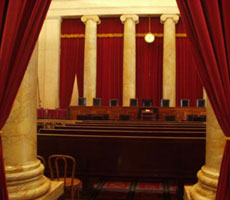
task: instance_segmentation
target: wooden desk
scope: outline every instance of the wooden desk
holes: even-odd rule
[[[76,120],[77,115],[87,115],[91,114],[96,115],[94,114],[101,115],[109,115],[109,119],[112,120],[118,120],[120,119],[120,115],[129,115],[131,121],[132,120],[136,120],[140,119],[140,112],[144,109],[153,109],[156,114],[157,121],[158,120],[165,120],[166,115],[167,116],[172,116],[172,115],[176,116],[176,121],[182,121],[187,120],[187,116],[190,115],[198,115],[196,116],[206,115],[206,108],[186,107],[182,108],[178,107],[167,107],[169,108],[163,107],[124,107],[118,106],[120,107],[99,106],[72,106],[68,108],[68,110],[69,118],[74,120],[75,118]]]

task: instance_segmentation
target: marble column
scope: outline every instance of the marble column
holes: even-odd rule
[[[50,187],[50,181],[43,175],[44,167],[38,159],[37,161],[37,133],[36,129],[37,123],[36,124],[37,114],[37,52],[38,54],[37,48],[35,48],[23,80],[19,90],[10,115],[6,123],[3,128],[2,141],[3,139],[3,147],[5,166],[8,189],[10,200],[24,200],[37,198],[47,193]]]
[[[41,106],[44,108],[55,109],[59,107],[59,82],[60,60],[60,39],[61,21],[62,21],[61,17],[48,17],[45,21],[42,28],[39,38],[38,45],[39,50],[38,51],[38,71],[39,83],[39,87],[41,102]]]
[[[87,101],[87,106],[92,106],[93,104],[93,100],[96,96],[96,80],[97,52],[97,26],[100,22],[100,20],[98,16],[94,16],[88,15],[89,16],[84,16],[80,19],[85,23],[85,42],[84,63],[84,97],[86,97]]]
[[[121,15],[120,19],[124,25],[124,40],[123,61],[123,106],[129,106],[130,102],[130,98],[136,98],[136,25],[139,21],[139,17],[136,15]]]
[[[163,49],[163,99],[169,99],[170,101],[170,106],[175,108],[176,104],[176,36],[175,25],[178,21],[180,16],[176,15],[161,15],[160,20],[163,25],[164,23],[164,28]]]
[[[206,158],[205,165],[201,167],[201,170],[197,173],[198,181],[195,185],[185,187],[185,199],[188,200],[213,200],[215,199],[218,181],[220,168],[224,149],[225,141],[224,134],[221,129],[212,108],[210,103],[207,99],[207,106],[206,113],[207,111],[206,144]]]

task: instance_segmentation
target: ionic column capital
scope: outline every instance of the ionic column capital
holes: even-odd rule
[[[179,19],[179,16],[177,15],[171,15],[163,14],[162,16],[161,14],[160,21],[163,25],[168,19],[172,19],[172,20],[176,25]]]
[[[91,20],[98,24],[102,23],[101,22],[101,21],[97,15],[86,15],[81,17],[81,21],[86,24],[88,20]]]
[[[139,16],[137,15],[130,15],[124,14],[126,15],[121,15],[120,19],[123,24],[124,24],[127,19],[132,19],[134,23],[135,22],[137,25],[139,22]]]

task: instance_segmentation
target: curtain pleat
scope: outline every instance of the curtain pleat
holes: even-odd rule
[[[177,37],[176,40],[176,106],[180,106],[180,100],[183,99],[189,99],[190,101],[190,106],[196,106],[196,99],[202,99],[203,97],[203,87],[197,70],[194,66],[196,65],[191,49],[190,41],[189,41],[188,37]],[[185,33],[185,31],[181,19],[178,24],[176,26],[177,33]]]
[[[145,98],[149,99],[153,99],[153,106],[159,106],[162,95],[163,61],[163,37],[155,37],[155,41],[152,43],[146,43],[143,37],[137,37],[136,40],[136,96],[139,100],[139,105],[141,105],[141,101]],[[149,18],[139,18],[139,22],[136,26],[136,34],[143,33],[149,33]],[[152,33],[163,33],[163,26],[160,22],[159,16],[155,18],[151,18],[150,22],[151,26],[150,27]]]
[[[119,105],[122,105],[122,94],[123,72],[123,37],[116,37],[112,35],[119,33],[123,33],[123,25],[118,17],[117,19],[114,18],[107,18],[105,19],[101,19],[101,23],[98,27],[98,34],[111,34],[113,37],[98,37],[97,42],[97,77],[96,96],[102,99],[102,106],[109,106],[109,99],[119,99]]]
[[[75,36],[76,37],[69,38],[61,37],[61,48],[60,71],[60,77],[59,92],[60,108],[67,108],[70,104],[71,98],[72,96],[75,77],[77,76],[77,80],[79,95],[81,98],[83,95],[83,88],[84,66],[84,38]],[[68,34],[76,34],[74,35],[84,34],[84,23],[82,23],[80,19],[66,19],[62,21],[61,34],[63,35]]]
[[[230,65],[229,61],[230,55],[230,1],[222,0],[215,0],[211,1],[207,0],[200,1],[200,0],[187,1],[181,0],[176,0],[190,41],[191,42],[192,52],[195,58],[196,64],[195,66],[199,72],[202,81],[218,121],[226,137],[230,138]],[[229,138],[226,143],[221,168],[216,197],[217,200],[229,200],[230,198],[230,143]]]
[[[42,26],[44,20],[49,7],[51,0],[40,0],[32,1],[28,0],[20,1],[12,1],[2,0],[0,8],[0,34],[1,38],[0,49],[0,130],[1,130],[7,119],[10,113],[13,103],[27,67],[29,61],[35,45]],[[1,137],[0,138],[0,199],[4,200],[8,200],[7,188],[5,174],[3,158],[2,144]]]

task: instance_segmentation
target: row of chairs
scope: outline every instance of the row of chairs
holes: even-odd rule
[[[146,106],[144,107],[151,106],[149,107],[153,106],[153,100],[151,99],[142,99],[142,106]],[[190,100],[188,99],[181,99],[180,104],[181,107],[190,107]],[[168,99],[162,99],[160,104],[162,108],[163,107],[169,107],[170,105],[170,100]],[[205,107],[205,100],[203,99],[197,99],[196,102],[196,106],[199,107]],[[109,102],[109,106],[119,106],[119,100],[117,99],[110,99]],[[86,106],[87,102],[86,98],[84,97],[80,97],[79,100],[78,105],[81,106]],[[101,98],[93,98],[93,106],[101,106]],[[138,99],[136,98],[131,98],[130,101],[130,106],[138,106]]]
[[[48,164],[50,175],[51,180],[56,181],[63,181],[64,183],[64,190],[65,194],[63,195],[70,193],[71,199],[72,200],[76,199],[75,198],[75,194],[77,191],[77,199],[79,200],[80,198],[80,187],[81,183],[80,179],[75,178],[76,166],[76,161],[74,157],[67,155],[61,155],[57,154],[59,155],[50,155],[48,159]],[[47,164],[45,158],[39,155],[37,155],[37,157],[46,168]]]

